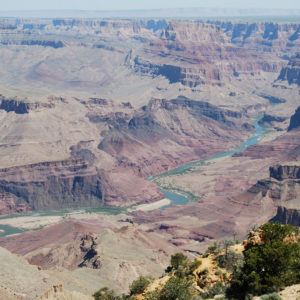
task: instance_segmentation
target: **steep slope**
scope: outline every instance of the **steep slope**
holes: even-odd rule
[[[274,52],[281,56],[295,54],[295,52],[299,47],[300,38],[299,40],[300,25],[296,23],[285,24],[272,22],[248,22],[216,21],[209,21],[209,23],[213,23],[219,25],[223,30],[226,35],[231,41],[234,44],[244,48],[253,49],[260,52]]]
[[[300,227],[300,209],[299,200],[298,198],[298,202],[296,198],[296,201],[291,201],[283,206],[278,206],[276,215],[275,216],[272,220],[274,221],[278,221],[283,224],[291,224],[291,225]]]
[[[26,299],[30,300],[37,299],[44,299],[77,300],[89,300],[94,299],[90,296],[82,293],[65,289],[59,280],[48,274],[39,267],[34,265],[31,265],[22,257],[11,253],[5,249],[0,247],[0,290],[0,297],[4,300],[15,300]]]
[[[270,218],[274,212],[274,207],[287,205],[288,207],[290,201],[295,202],[300,196],[300,162],[292,162],[286,164],[270,167],[270,178],[262,180],[260,180],[243,195],[239,195],[239,201],[246,201],[250,204],[255,205],[263,205],[271,207],[273,206],[273,208],[270,212]],[[237,197],[234,198],[237,200]]]
[[[7,299],[35,299],[36,297],[41,295],[48,290],[54,285],[58,283],[51,278],[44,272],[38,269],[38,267],[36,266],[29,265],[27,261],[23,258],[12,254],[8,251],[6,249],[0,248],[1,263],[0,274],[1,272],[0,281],[0,289],[5,291],[7,295]],[[1,291],[0,295],[2,296]]]
[[[283,81],[287,81],[289,85],[290,84],[295,84],[299,86],[300,86],[300,52],[298,52],[295,57],[291,59],[286,67],[282,68],[282,69],[278,78],[278,80]]]
[[[0,238],[0,244],[14,253],[23,255],[30,263],[38,265],[70,290],[84,291],[88,294],[92,294],[102,286],[108,286],[121,292],[126,292],[130,283],[140,275],[150,275],[159,276],[167,265],[169,259],[169,255],[175,253],[177,249],[171,245],[158,233],[148,231],[146,227],[139,227],[132,222],[131,218],[125,215],[114,216],[86,215],[85,216],[71,217],[61,223],[43,229],[5,238]]]
[[[295,113],[291,118],[290,120],[290,124],[288,128],[288,131],[295,129],[300,127],[300,108],[299,106]]]

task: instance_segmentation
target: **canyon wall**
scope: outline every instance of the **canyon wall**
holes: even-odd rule
[[[276,216],[271,220],[277,222],[278,221],[283,224],[290,224],[294,226],[300,226],[300,209],[287,208],[283,206],[278,206]]]
[[[298,52],[295,57],[291,59],[286,67],[282,68],[282,69],[278,78],[278,80],[285,81],[286,81],[290,84],[295,84],[299,86],[300,86],[300,52]]]
[[[299,106],[295,113],[291,118],[290,120],[290,124],[288,128],[288,131],[291,131],[292,130],[300,127],[300,108]]]

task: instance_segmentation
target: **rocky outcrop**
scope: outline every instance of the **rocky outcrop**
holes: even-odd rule
[[[62,267],[71,270],[84,267],[94,269],[101,269],[101,258],[96,247],[97,246],[96,239],[96,235],[90,233],[86,233],[85,229],[79,228],[76,233],[73,230],[76,228],[70,228],[73,240],[71,242],[68,237],[63,241],[60,241],[61,244],[58,245],[54,248],[39,252],[32,251],[32,254],[26,256],[30,263],[34,265],[38,265],[44,269],[50,269],[54,267]],[[71,224],[74,225],[75,224],[69,222],[69,224],[65,224],[55,227],[60,227],[63,232],[65,227],[72,227]],[[49,245],[51,240],[52,235],[49,235]],[[58,253],[65,255],[65,257],[61,257]]]
[[[13,24],[2,23],[1,21],[0,26],[0,30],[16,30],[17,28],[17,26]]]
[[[300,25],[296,23],[286,23],[288,24],[269,22],[247,22],[217,21],[209,20],[208,23],[215,24],[221,27],[226,35],[232,43],[241,47],[255,49],[262,52],[275,52],[282,54],[295,51],[293,48],[299,49],[299,39]]]
[[[169,244],[168,240],[159,234],[148,231],[146,227],[141,227],[126,221],[127,216],[107,216],[98,214],[86,216],[82,219],[70,216],[64,222],[35,231],[25,232],[24,234],[0,238],[0,244],[14,253],[24,256],[32,264],[38,265],[42,275],[48,269],[50,275],[58,273],[54,270],[59,268],[58,277],[60,283],[67,282],[68,288],[75,285],[77,291],[92,294],[102,286],[113,288],[119,293],[126,292],[130,283],[140,275],[151,274],[158,277],[168,265],[170,254],[176,253],[177,248]],[[3,279],[1,275],[0,286]],[[4,274],[2,268],[0,274]],[[3,260],[0,265],[4,265]]]
[[[55,104],[53,100],[48,101],[50,102],[42,103],[40,102],[36,103],[26,102],[23,100],[19,100],[15,98],[11,99],[8,99],[0,94],[0,109],[7,111],[5,112],[9,112],[13,111],[17,114],[25,114],[29,113],[30,110],[36,110],[42,108],[54,108]]]
[[[128,206],[143,202],[150,202],[161,199],[164,196],[158,190],[156,185],[141,178],[137,178],[129,172],[121,169],[109,172],[105,172],[96,168],[85,160],[81,159],[72,159],[63,161],[41,163],[4,169],[0,169],[0,214],[6,214],[19,213],[37,210],[48,210],[75,207],[97,207],[105,205]],[[93,160],[93,154],[86,150],[82,149],[74,153],[75,157],[82,157]]]
[[[286,81],[289,83],[287,84],[298,84],[296,85],[300,86],[300,52],[298,52],[295,57],[291,59],[286,67],[282,68],[282,69],[279,76],[277,80]]]
[[[261,94],[260,97],[262,97],[266,99],[272,104],[274,105],[282,103],[286,103],[286,100],[281,98],[269,95],[263,94]]]
[[[259,198],[265,198],[272,199],[275,205],[279,205],[280,203],[287,202],[291,200],[296,199],[300,196],[300,170],[299,164],[294,165],[277,165],[270,168],[270,178],[268,179],[259,180],[259,181],[247,191],[254,196],[251,198],[255,198],[254,194]]]
[[[249,206],[258,207],[265,211],[266,217],[272,218],[278,211],[282,212],[285,210],[281,208],[278,210],[277,207],[288,207],[294,204],[300,196],[300,166],[299,161],[287,164],[283,164],[270,167],[270,177],[265,179],[259,180],[246,192],[241,195],[234,197],[235,201],[243,202]]]
[[[25,213],[31,211],[30,206],[25,202],[21,199],[16,199],[13,194],[8,193],[4,191],[3,191],[1,192],[0,193],[0,215],[5,215]]]
[[[65,290],[62,284],[58,284],[60,285],[55,285],[50,289],[38,298],[38,300],[91,300],[95,299],[91,296],[85,295],[81,293],[74,291],[70,292],[72,291]]]
[[[175,104],[184,108],[185,107],[190,111],[192,115],[199,118],[199,116],[203,115],[216,121],[222,123],[226,124],[228,126],[235,126],[235,124],[227,119],[229,118],[238,119],[242,119],[242,115],[240,112],[223,109],[221,109],[214,105],[207,103],[209,102],[198,101],[194,101],[189,99],[185,97],[179,97],[176,99],[174,99],[170,101],[171,103]]]
[[[220,27],[213,24],[190,22],[171,21],[167,28],[163,31],[161,35],[161,39],[172,41],[191,42],[210,43],[214,42],[215,43],[223,43],[228,40],[226,36],[223,32]]]
[[[285,121],[286,119],[287,118],[283,117],[271,115],[264,113],[264,116],[259,120],[259,124],[262,125],[271,125],[271,126],[275,123],[281,123]]]
[[[96,248],[96,241],[94,236],[90,235],[85,235],[81,240],[80,251],[85,254],[84,255],[82,259],[82,262],[77,266],[82,267],[86,267],[94,269],[100,269],[102,264],[101,261],[100,252],[99,254]]]
[[[137,34],[141,32],[143,28],[141,21],[137,20],[108,20],[102,19],[104,20],[94,19],[55,19],[51,21],[54,26],[61,29],[68,27],[69,29],[84,28],[92,28],[97,34],[101,33],[106,34],[104,33],[116,34],[120,33],[129,34]]]
[[[62,48],[65,46],[63,42],[61,41],[42,40],[23,40],[19,41],[15,40],[1,40],[0,43],[3,45],[18,45],[35,46],[50,47],[55,49]]]
[[[163,76],[167,78],[171,84],[179,82],[183,83],[185,76],[182,69],[180,67],[172,65],[167,65],[165,64],[161,65],[157,65],[150,62],[142,59],[138,56],[134,58],[134,63],[133,67],[135,71],[136,72],[147,75],[147,74],[153,76]]]
[[[64,47],[64,43],[61,41],[53,41],[35,40],[22,40],[21,43],[21,45],[35,46],[39,46],[55,48],[55,49],[62,48]]]
[[[291,131],[292,130],[300,127],[300,108],[299,106],[297,110],[296,110],[295,114],[291,116],[290,123],[289,128],[288,126],[288,131]]]
[[[13,111],[18,114],[24,114],[29,112],[29,104],[24,102],[13,99],[8,100],[1,96],[0,103],[0,109],[4,110],[7,112]]]
[[[146,23],[143,23],[143,21],[141,21],[144,26],[148,29],[153,30],[153,32],[155,32],[166,29],[168,25],[167,20],[163,19],[159,20],[147,20]]]
[[[282,206],[278,206],[276,215],[272,220],[273,222],[278,221],[282,223],[283,224],[291,224],[291,225],[300,227],[300,209],[293,208],[289,208]]]
[[[278,180],[281,181],[288,179],[300,179],[300,164],[294,163],[296,164],[284,165],[278,165],[270,167],[270,177]]]
[[[10,168],[0,170],[0,190],[2,194],[13,199],[17,206],[23,205],[31,210],[42,210],[57,209],[65,207],[88,206],[100,206],[105,204],[101,183],[101,177],[95,168],[89,166],[85,161],[79,160],[70,160],[69,161],[42,163],[27,166]]]

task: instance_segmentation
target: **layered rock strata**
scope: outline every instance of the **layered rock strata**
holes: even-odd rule
[[[297,208],[291,208],[282,206],[278,206],[276,216],[271,220],[280,222],[283,224],[291,224],[291,225],[300,227],[300,208],[296,209]]]
[[[295,57],[291,59],[286,67],[282,68],[282,69],[278,78],[278,80],[285,81],[287,81],[289,85],[290,84],[295,84],[299,86],[300,86],[300,52],[298,52]]]
[[[290,124],[288,128],[288,131],[291,131],[292,130],[300,127],[300,108],[299,106],[295,113],[291,118],[290,120]]]

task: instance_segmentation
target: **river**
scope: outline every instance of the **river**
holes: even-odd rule
[[[188,163],[158,175],[152,176],[146,179],[153,181],[158,178],[160,178],[171,175],[180,174],[188,172],[195,166],[206,164],[211,160],[218,158],[231,156],[236,153],[242,151],[251,145],[257,144],[259,141],[259,137],[265,133],[265,129],[259,125],[259,117],[253,124],[255,128],[255,133],[239,147],[231,151],[224,152],[216,154],[204,159]],[[112,214],[117,214],[126,212],[126,208],[102,207],[96,208],[72,208],[59,210],[55,211],[45,212],[38,212],[4,217],[0,217],[0,219],[4,219],[17,217],[28,216],[32,217],[37,216],[65,216],[67,215],[93,212],[97,213]],[[180,194],[165,190],[162,190],[166,198],[172,202],[169,205],[161,207],[162,210],[174,205],[184,205],[192,201],[192,200],[185,196]],[[22,232],[27,230],[24,230],[6,225],[0,225],[0,236],[5,236]]]
[[[181,166],[160,174],[153,176],[147,178],[147,180],[154,181],[154,183],[156,179],[172,175],[180,174],[188,172],[195,166],[200,166],[208,163],[208,162],[217,158],[228,157],[233,155],[244,150],[248,147],[256,144],[259,142],[259,138],[265,133],[265,128],[259,124],[261,117],[258,117],[253,124],[255,130],[254,134],[239,147],[233,150],[219,153],[216,154],[204,159],[187,163]],[[163,210],[171,206],[176,205],[184,205],[192,201],[188,197],[172,192],[165,190],[160,191],[164,193],[165,197],[171,201],[172,204],[159,208]]]

